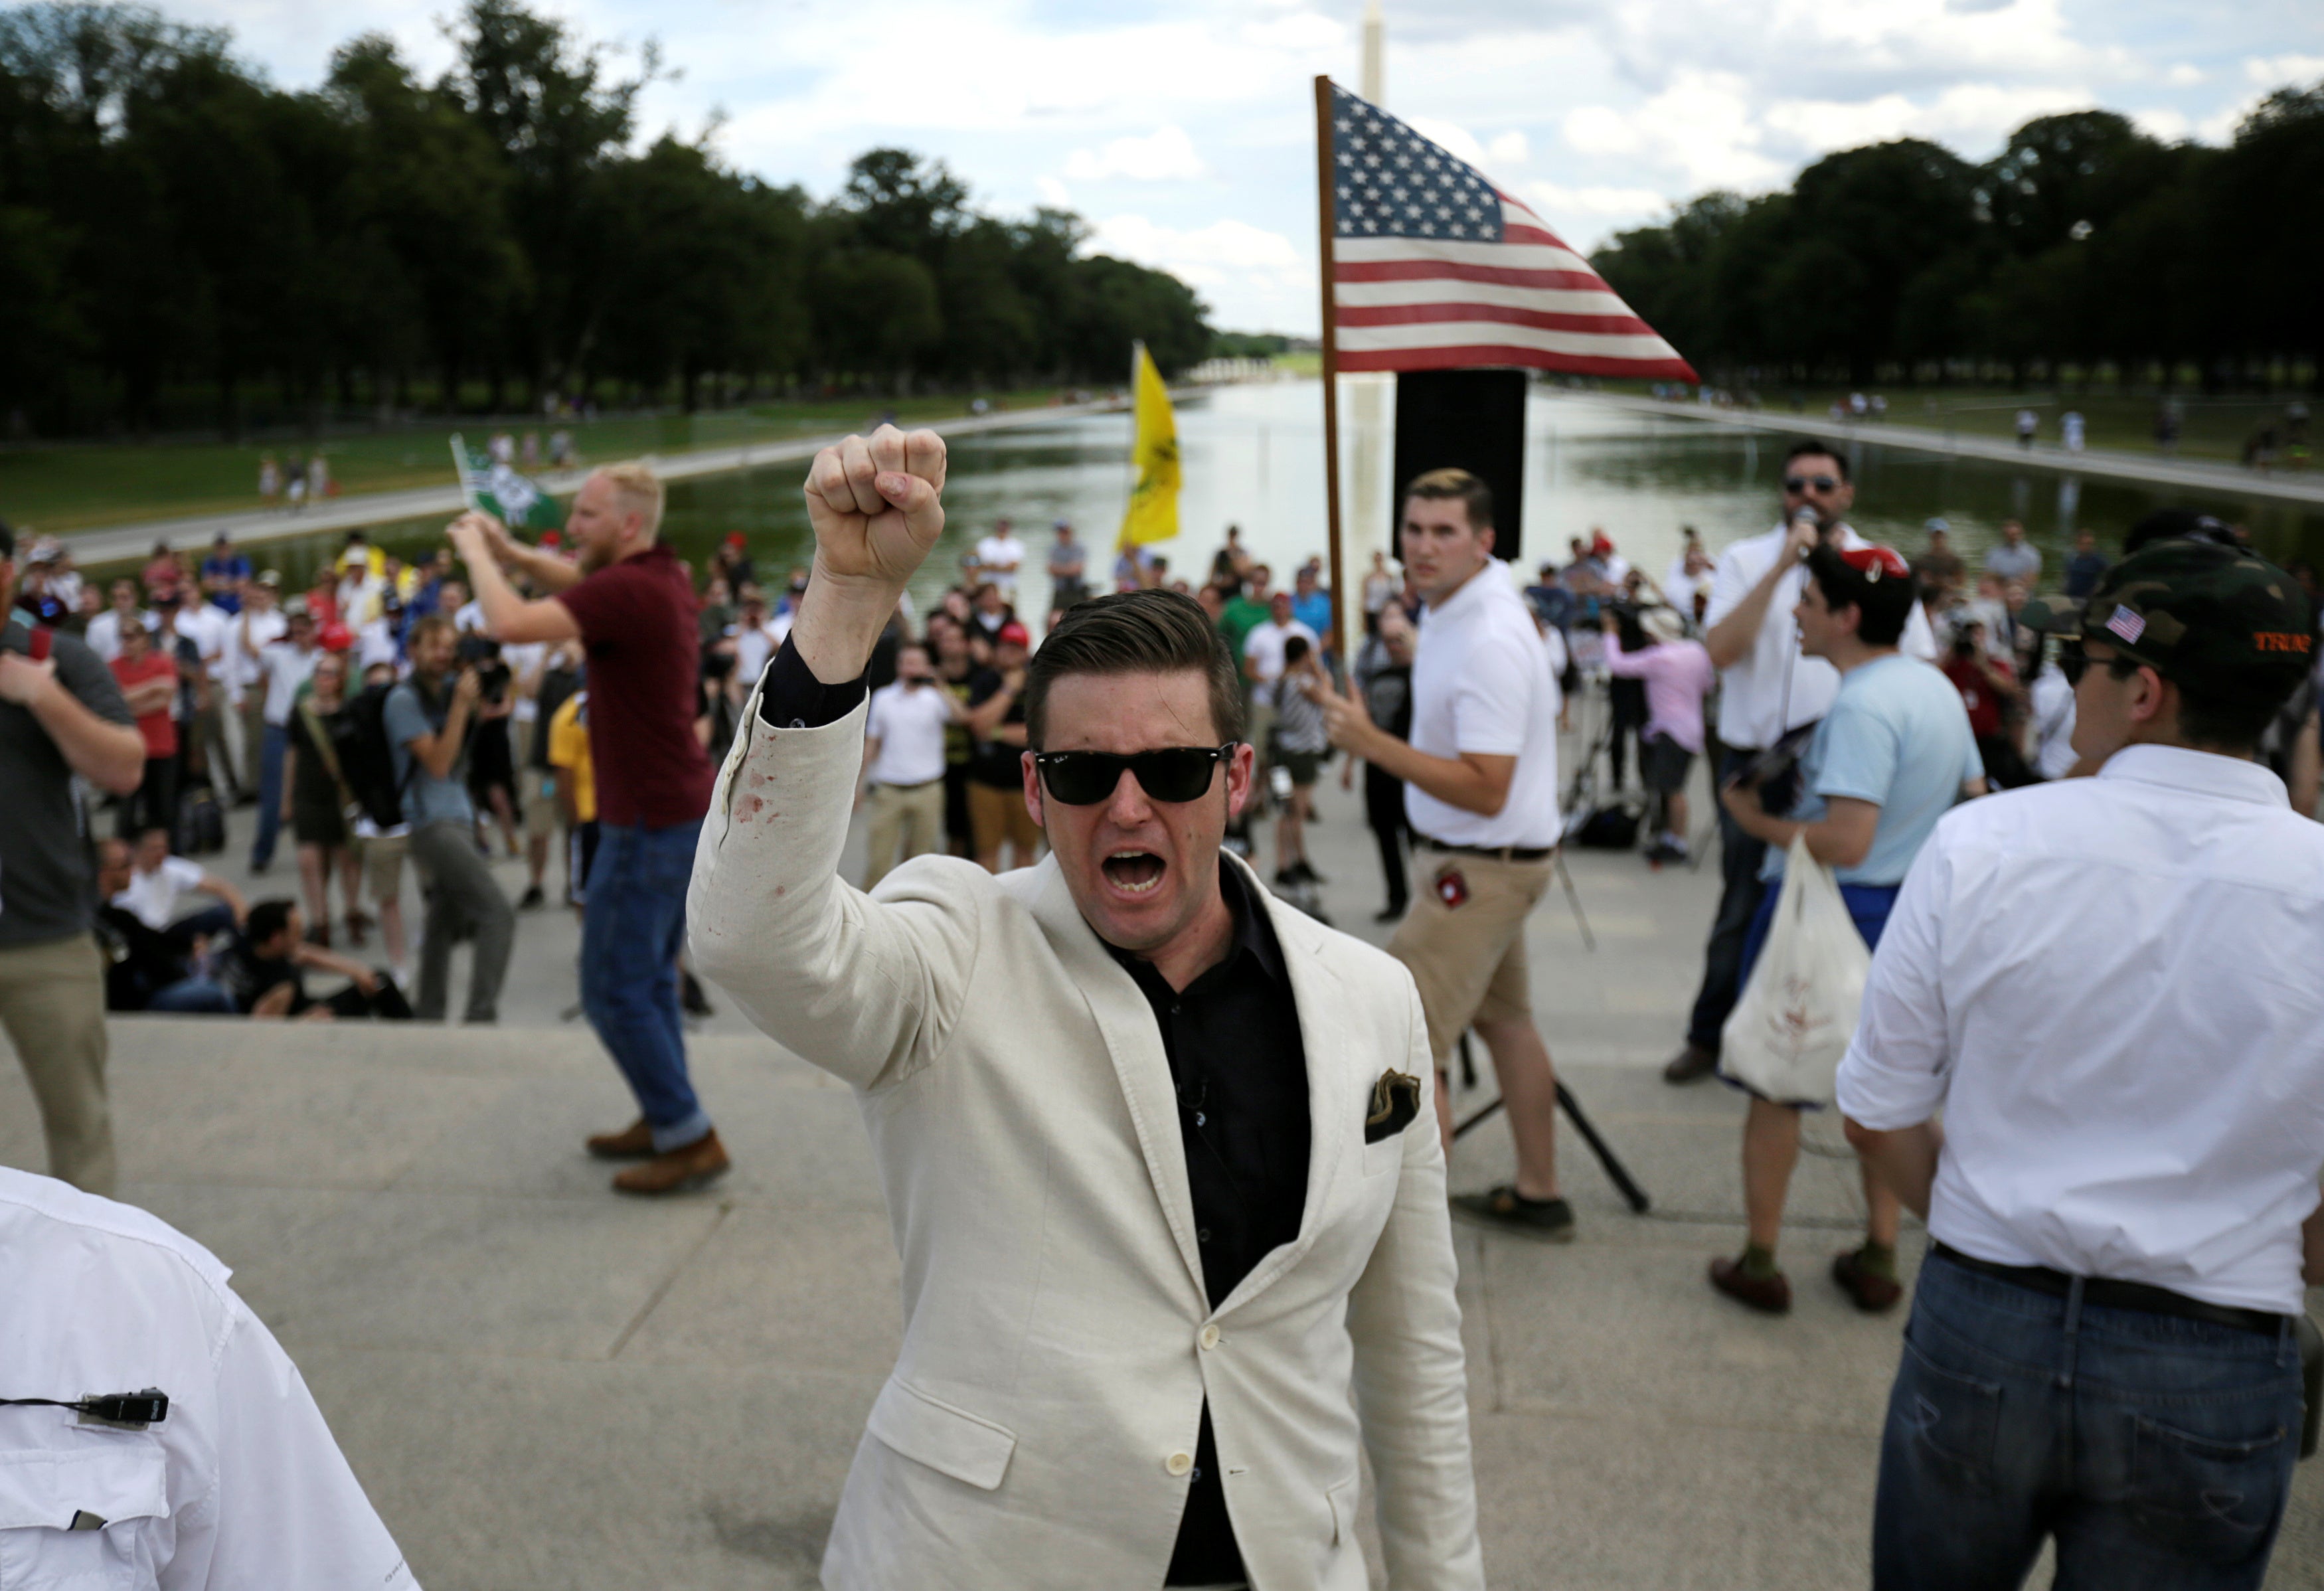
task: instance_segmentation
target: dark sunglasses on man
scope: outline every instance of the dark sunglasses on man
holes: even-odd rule
[[[1112,797],[1125,768],[1132,772],[1148,799],[1165,802],[1185,802],[1201,798],[1211,787],[1213,766],[1231,754],[1238,743],[1231,742],[1215,747],[1165,748],[1124,754],[1087,751],[1036,754],[1035,762],[1050,799],[1075,807],[1100,804]]]
[[[1791,476],[1784,478],[1783,485],[1785,491],[1794,496],[1803,495],[1811,488],[1821,493],[1830,493],[1841,484],[1837,476],[1826,474],[1812,476]]]

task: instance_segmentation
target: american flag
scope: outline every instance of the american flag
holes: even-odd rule
[[[1337,366],[1342,371],[1396,371],[1483,366],[1521,366],[1593,375],[1696,382],[1694,370],[1526,207],[1497,189],[1480,173],[1380,109],[1333,84],[1331,90],[1333,291]]]

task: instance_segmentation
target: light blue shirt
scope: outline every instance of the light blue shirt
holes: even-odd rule
[[[1894,886],[1900,883],[1939,820],[1960,799],[1961,784],[1985,772],[1959,691],[1936,667],[1896,654],[1865,664],[1843,675],[1831,708],[1821,720],[1802,759],[1803,795],[1787,818],[1811,823],[1825,818],[1831,797],[1850,798],[1876,803],[1880,809],[1873,843],[1860,865],[1834,870],[1840,884]],[[1786,852],[1770,846],[1761,873],[1765,880],[1781,879]]]
[[[1296,620],[1305,624],[1318,636],[1329,634],[1331,627],[1331,597],[1329,592],[1319,589],[1305,596],[1295,594],[1293,597],[1293,613]]]

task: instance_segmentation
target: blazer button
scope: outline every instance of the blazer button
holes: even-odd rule
[[[1174,1476],[1185,1476],[1191,1470],[1194,1464],[1193,1457],[1185,1451],[1173,1452],[1166,1460],[1166,1468],[1168,1474]]]
[[[1204,1326],[1198,1338],[1201,1348],[1207,1351],[1216,1348],[1221,1340],[1222,1335],[1218,1327],[1214,1323]]]

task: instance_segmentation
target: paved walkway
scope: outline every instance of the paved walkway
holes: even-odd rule
[[[206,546],[219,533],[229,533],[242,546],[438,514],[450,517],[466,505],[456,482],[439,486],[342,496],[298,513],[254,508],[143,522],[68,534],[64,538],[81,565],[144,557],[158,540],[176,547]],[[647,457],[665,482],[806,459],[846,432]],[[1106,401],[1006,411],[927,422],[947,439],[1121,410],[1119,402]],[[586,468],[542,473],[535,477],[548,491],[559,495],[576,490],[590,472]]]
[[[2065,474],[2113,478],[2189,489],[2218,495],[2324,504],[2324,473],[2261,472],[2222,462],[2101,448],[2071,452],[2054,443],[2043,442],[2023,449],[2011,440],[1895,422],[1841,421],[1821,416],[1671,402],[1592,391],[1585,401],[1640,414],[1739,429],[1812,436],[1952,456]]]
[[[500,1029],[320,1028],[145,1017],[115,1021],[113,1075],[127,1197],[210,1244],[300,1365],[365,1485],[429,1591],[681,1591],[810,1586],[849,1457],[899,1344],[898,1269],[866,1142],[848,1091],[722,1013],[693,1042],[696,1072],[739,1164],[712,1192],[653,1205],[615,1198],[579,1140],[630,1117],[627,1096],[586,1030],[556,1020],[574,997],[572,929],[555,914],[526,917]],[[1754,1318],[1706,1288],[1705,1258],[1740,1244],[1737,1096],[1713,1084],[1671,1090],[1654,1072],[1676,1039],[1716,885],[1713,871],[1649,870],[1631,855],[1578,854],[1572,869],[1600,949],[1585,952],[1569,902],[1553,892],[1535,918],[1531,944],[1539,1017],[1569,1082],[1656,1202],[1650,1216],[1630,1216],[1577,1139],[1563,1145],[1581,1238],[1557,1249],[1458,1229],[1484,1540],[1494,1586],[1582,1591],[1840,1591],[1865,1584],[1875,1454],[1900,1321],[1858,1316],[1820,1273],[1860,1216],[1851,1167],[1824,1154],[1803,1158],[1784,1251],[1800,1295],[1789,1319]],[[1356,800],[1328,783],[1313,850],[1340,923],[1377,940],[1378,873]],[[2303,1466],[2272,1586],[2324,1586],[2324,1466]],[[39,1166],[31,1099],[14,1068],[0,1068],[0,1163]],[[1492,1121],[1457,1146],[1454,1185],[1478,1188],[1510,1171],[1507,1129]]]

